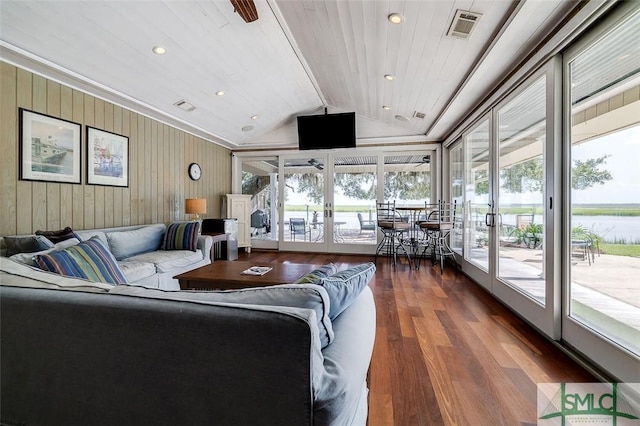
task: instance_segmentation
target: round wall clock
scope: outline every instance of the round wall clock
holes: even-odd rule
[[[199,180],[201,178],[202,172],[201,168],[198,163],[191,163],[188,168],[188,173],[190,178],[195,181]]]

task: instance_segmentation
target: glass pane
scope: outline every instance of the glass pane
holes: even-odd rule
[[[489,235],[485,220],[485,216],[489,211],[489,119],[485,120],[464,138],[466,173],[465,186],[466,194],[464,233],[465,248],[464,253],[467,260],[484,270],[488,272],[489,253],[488,249],[489,241]]]
[[[499,145],[499,161],[498,216],[497,222],[499,243],[498,277],[508,284],[517,288],[536,300],[544,304],[545,299],[544,256],[544,148],[546,136],[546,85],[544,76],[536,81],[498,111]]]
[[[284,241],[324,243],[323,222],[324,200],[323,196],[324,186],[324,160],[320,158],[285,159],[284,163],[284,213],[283,217],[284,227]]]
[[[344,157],[336,157],[334,161],[334,206],[333,241],[337,243],[376,245],[377,231],[375,219],[376,213],[376,176],[377,156],[351,157]]]
[[[450,187],[451,201],[456,203],[460,207],[456,214],[456,218],[463,218],[461,207],[464,205],[464,194],[463,181],[464,177],[463,148],[463,144],[459,144],[450,151]],[[454,252],[462,253],[463,241],[463,224],[462,220],[456,220],[453,231],[450,238],[450,246]]]
[[[430,201],[431,193],[431,154],[409,154],[405,155],[385,155],[384,160],[384,201],[396,201],[396,205],[424,205],[425,201]]]
[[[251,205],[252,211],[250,219],[251,233],[251,237],[252,241],[261,240],[278,240],[277,219],[277,174],[278,164],[277,159],[257,159],[255,160],[247,160],[242,162],[242,193],[252,195],[252,200]]]
[[[640,168],[637,163],[640,156],[640,95],[640,55],[636,49],[640,44],[640,13],[636,15],[599,40],[570,63],[571,91],[571,188],[570,311],[571,317],[635,354],[640,354],[640,280],[637,273],[640,268]]]

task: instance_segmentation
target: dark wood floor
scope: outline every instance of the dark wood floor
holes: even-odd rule
[[[441,276],[438,268],[424,267],[418,271],[412,271],[405,265],[394,271],[387,259],[379,259],[374,279],[370,284],[374,294],[377,310],[377,335],[370,369],[369,425],[536,425],[536,384],[543,382],[596,382],[595,378],[519,318],[462,274],[449,266]],[[305,253],[255,252],[241,255],[241,259],[269,262],[323,263],[334,261],[340,269],[374,259],[372,257]]]

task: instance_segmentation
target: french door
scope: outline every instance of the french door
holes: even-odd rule
[[[279,208],[281,221],[280,248],[284,250],[302,250],[316,252],[373,253],[377,243],[377,228],[375,224],[375,203],[377,187],[378,154],[355,154],[351,149],[329,153],[318,151],[300,152],[296,154],[280,156],[280,192],[282,196],[279,203]]]
[[[305,151],[294,154],[283,154],[279,156],[279,210],[280,226],[279,247],[284,250],[302,250],[314,252],[329,252],[374,254],[379,237],[376,222],[376,200],[387,200],[406,205],[421,205],[432,199],[432,188],[436,186],[437,154],[441,151],[433,146],[418,150],[399,150],[392,152],[381,150],[364,151],[340,150],[328,152],[316,151]]]

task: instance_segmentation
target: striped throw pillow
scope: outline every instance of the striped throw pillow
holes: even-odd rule
[[[35,262],[41,269],[59,274],[65,276],[83,278],[93,282],[97,282],[115,284],[126,284],[128,283],[122,271],[117,264],[114,257],[96,235],[90,239],[68,248],[46,254],[35,256]]]
[[[163,248],[165,250],[184,250],[197,251],[197,245],[200,229],[200,222],[193,221],[191,222],[177,222],[170,224],[167,228],[164,239]]]

